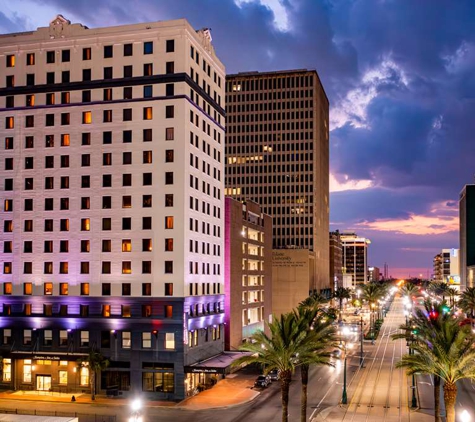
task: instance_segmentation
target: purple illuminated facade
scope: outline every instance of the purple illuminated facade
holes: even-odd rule
[[[186,20],[169,21],[90,29],[58,15],[46,28],[0,37],[0,134],[3,142],[0,151],[0,284],[0,355],[3,359],[0,389],[42,390],[75,393],[89,390],[89,370],[79,365],[93,349],[110,360],[110,366],[97,378],[97,391],[179,401],[209,381],[209,371],[200,371],[199,364],[224,352],[224,208],[224,68],[214,52],[209,29],[194,30]]]

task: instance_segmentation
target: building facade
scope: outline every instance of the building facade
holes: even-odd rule
[[[434,282],[447,283],[451,287],[458,289],[460,288],[460,258],[459,249],[444,249],[434,257]]]
[[[333,289],[335,290],[339,287],[343,287],[343,276],[342,245],[339,231],[330,232],[329,238],[330,256],[330,278],[333,282]]]
[[[227,76],[226,89],[227,119],[226,148],[226,194],[238,200],[251,200],[258,203],[265,213],[273,216],[273,249],[304,249],[314,254],[315,276],[305,291],[318,291],[331,288],[329,271],[329,103],[317,73],[309,70],[291,70],[287,71],[241,73]]]
[[[185,19],[92,29],[71,22],[59,15],[46,28],[0,36],[0,131],[3,144],[0,161],[2,250],[0,341],[3,370],[0,386],[4,388],[72,391],[88,389],[88,367],[76,372],[77,362],[95,349],[111,361],[98,382],[98,390],[110,388],[155,398],[182,399],[207,378],[192,366],[223,351],[224,343],[224,111],[225,71],[212,46],[210,30],[194,30]]]
[[[460,290],[464,292],[467,287],[474,287],[473,269],[475,266],[475,185],[471,184],[472,185],[465,185],[460,195],[459,204],[459,225],[460,253]],[[468,267],[472,267],[472,270],[469,277]]]
[[[263,214],[259,205],[251,201],[243,203],[228,197],[225,200],[225,335],[225,348],[229,351],[235,351],[258,330],[267,331],[266,323],[271,321],[272,311],[272,217]]]
[[[351,287],[353,288],[358,284],[363,284],[368,282],[368,277],[367,252],[370,240],[356,235],[355,233],[341,233],[340,239],[341,239],[342,246],[343,276],[351,276]]]

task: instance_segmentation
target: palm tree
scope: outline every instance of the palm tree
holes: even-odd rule
[[[429,300],[425,300],[424,305],[425,311],[420,309],[415,309],[414,314],[414,318],[412,318],[409,326],[404,325],[400,327],[405,332],[400,334],[396,334],[391,337],[394,339],[404,338],[409,342],[419,341],[423,342],[432,341],[430,340],[437,331],[441,329],[444,321],[453,318],[444,310],[444,304],[435,305]],[[440,422],[440,393],[441,379],[439,375],[433,374],[434,396],[435,422]],[[416,336],[411,335],[413,331],[417,332]]]
[[[401,289],[401,294],[410,298],[412,298],[412,296],[418,292],[418,287],[411,283],[406,283]]]
[[[266,367],[265,373],[275,369],[279,371],[279,377],[281,388],[282,412],[282,422],[288,422],[288,413],[289,391],[292,375],[297,367],[302,363],[298,356],[308,357],[314,347],[315,337],[312,330],[308,330],[308,323],[303,320],[296,319],[294,313],[289,313],[280,316],[280,318],[274,318],[272,322],[268,324],[270,331],[270,336],[259,330],[251,336],[250,342],[241,346],[240,350],[251,352],[252,355],[244,356],[236,360],[233,365],[238,366],[244,363],[258,363]]]
[[[373,334],[374,321],[373,309],[377,300],[384,296],[386,290],[386,286],[376,283],[370,283],[363,286],[363,297],[368,303],[369,311],[371,312],[370,316],[370,320],[371,332]]]
[[[449,301],[450,307],[452,310],[453,312],[455,305],[455,297],[459,295],[459,291],[452,287],[448,287],[446,291],[447,296],[449,297]]]
[[[81,368],[88,368],[89,372],[89,379],[91,390],[91,400],[95,400],[96,388],[96,379],[97,373],[106,369],[109,365],[109,360],[102,355],[101,353],[94,350],[91,350],[88,355],[85,359],[78,360],[78,366]]]
[[[443,312],[439,312],[435,322],[427,322],[427,317],[423,314],[418,316],[417,312],[413,323],[424,328],[418,335],[418,339],[412,344],[413,354],[403,356],[396,366],[406,368],[408,375],[423,373],[438,376],[444,383],[443,388],[447,422],[455,422],[455,405],[457,393],[457,381],[468,378],[475,379],[475,339],[469,326],[460,326],[460,319],[445,316]],[[436,421],[438,416],[436,412]]]
[[[339,287],[338,289],[334,291],[333,296],[333,297],[339,301],[339,321],[342,321],[342,308],[343,300],[346,299],[350,299],[351,297],[351,289],[342,287]]]
[[[322,307],[320,306],[328,302],[327,298],[321,294],[317,292],[315,292],[312,294],[303,301],[299,303],[299,307],[309,308],[310,309]]]
[[[469,316],[473,319],[474,318],[475,302],[475,287],[467,287],[465,291],[461,293],[461,297],[458,303],[462,310]]]
[[[332,321],[326,317],[324,312],[321,312],[318,308],[309,309],[301,306],[294,311],[295,319],[302,321],[307,327],[308,335],[312,337],[313,347],[305,353],[299,355],[298,358],[300,362],[301,380],[301,422],[306,422],[307,418],[308,377],[310,365],[314,364],[319,365],[324,365],[333,366],[330,362],[330,347],[337,347],[336,336],[336,330],[332,325]]]

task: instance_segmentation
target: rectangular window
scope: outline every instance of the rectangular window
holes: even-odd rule
[[[68,134],[62,134],[61,137],[61,146],[70,146],[70,135]],[[69,112],[68,115],[69,116]],[[69,117],[67,118],[69,119]]]
[[[152,272],[152,266],[151,261],[142,261],[142,274],[151,274]]]
[[[170,105],[166,106],[166,110],[165,117],[168,118],[174,118],[174,107],[173,105]]]
[[[86,90],[82,91],[82,102],[85,103],[91,102],[91,90]]]
[[[165,349],[171,350],[169,349],[175,349],[175,333],[166,333],[165,338]]]
[[[130,252],[132,251],[132,247],[131,240],[129,239],[123,239],[122,242],[122,252]]]
[[[128,78],[133,76],[133,69],[132,65],[127,65],[123,67],[123,76],[124,78]]]
[[[131,143],[132,141],[132,131],[130,130],[124,130],[123,133],[123,143]]]
[[[144,76],[152,76],[153,74],[153,64],[151,63],[145,63],[143,66],[143,72]]]
[[[128,44],[124,44],[124,48],[123,53],[124,56],[132,56],[133,54],[133,44],[129,43]]]
[[[165,296],[173,296],[173,283],[165,283]]]
[[[103,100],[106,101],[112,101],[113,97],[113,92],[111,88],[107,88],[103,90]]]
[[[68,283],[60,283],[60,295],[68,295]]]
[[[89,133],[82,133],[82,138],[81,145],[86,146],[91,144],[91,134]]]
[[[9,358],[5,358],[3,359],[3,363],[2,380],[5,382],[11,382],[12,378],[12,372],[11,359]],[[4,344],[10,344],[9,343],[9,342],[11,338],[11,330],[9,329],[4,329]],[[9,336],[6,336],[5,332],[9,332]],[[8,339],[9,341],[5,343],[5,339]]]
[[[166,62],[166,73],[169,74],[173,74],[174,72],[174,62],[172,61],[168,62]]]
[[[151,348],[152,345],[151,338],[152,335],[151,332],[143,332],[142,335],[142,348]]]
[[[28,66],[35,65],[35,53],[27,53],[26,58],[26,65]]]
[[[30,94],[26,96],[26,106],[29,107],[33,107],[35,104],[35,96],[34,94]]]
[[[122,348],[125,349],[130,349],[131,347],[131,332],[129,331],[122,331]]]
[[[80,331],[80,346],[83,347],[88,347],[89,345],[89,331]]]
[[[14,67],[15,65],[15,55],[7,55],[6,58],[6,67]]]
[[[5,118],[5,129],[13,129],[14,127],[14,117],[10,116],[6,117]]]
[[[165,138],[167,141],[170,140],[174,140],[174,128],[172,127],[170,128],[166,128],[166,134]]]
[[[24,329],[23,332],[23,345],[31,345],[32,343],[32,330],[28,329]],[[30,369],[31,371],[31,368]]]
[[[90,241],[88,240],[81,240],[81,253],[89,253],[90,251]]]
[[[131,306],[129,305],[122,305],[121,308],[121,316],[125,318],[130,318],[131,316]]]
[[[142,283],[142,296],[151,296],[151,283]]]
[[[82,59],[85,60],[91,60],[92,56],[92,51],[90,47],[86,48],[83,48],[83,55]]]
[[[175,50],[175,42],[172,38],[172,40],[166,40],[166,51],[167,53],[174,52]]]
[[[165,305],[164,310],[165,311],[164,316],[166,318],[172,318],[173,316],[173,306],[171,305]]]
[[[102,305],[102,316],[105,317],[110,317],[111,315],[111,305],[109,304],[106,304]]]
[[[7,76],[6,77],[6,87],[14,87],[15,85],[15,79],[14,75],[9,75]]]
[[[173,272],[173,261],[165,261],[164,266],[165,264],[165,268],[164,270],[165,274],[172,274]]]
[[[152,120],[153,116],[152,107],[144,107],[143,110],[143,119],[146,120]]]
[[[46,74],[46,78],[47,84],[54,84],[55,82],[55,72],[47,72]]]
[[[165,219],[165,229],[173,229],[174,223],[173,216],[166,216]]]
[[[104,58],[112,58],[113,56],[113,45],[106,45],[108,46],[104,46]]]
[[[80,294],[83,296],[88,296],[90,292],[90,287],[89,283],[81,283],[80,288]]]
[[[112,110],[103,110],[103,122],[106,123],[112,122]]]
[[[143,94],[144,98],[149,98],[153,96],[153,86],[151,85],[147,85],[143,87]]]
[[[61,74],[61,82],[64,83],[69,83],[70,81],[70,71],[62,71]]]
[[[82,123],[85,124],[91,124],[92,122],[92,112],[90,111],[86,111],[82,113]]]
[[[124,87],[123,92],[123,98],[126,99],[132,99],[133,93],[132,87]]]
[[[105,231],[110,231],[111,229],[111,218],[103,218],[102,221],[102,230]]]
[[[52,340],[53,335],[52,330],[44,330],[44,335],[43,344],[46,346],[52,346],[53,342],[53,338]]]
[[[131,261],[123,261],[122,264],[122,274],[131,274],[132,272],[131,265]]]
[[[28,128],[34,127],[34,116],[32,115],[28,115],[30,116],[26,116],[25,126]]]
[[[166,84],[166,96],[174,96],[174,84]]]
[[[89,274],[90,272],[90,263],[88,262],[80,262],[80,274]]]
[[[132,121],[132,109],[123,109],[123,121]]]
[[[144,54],[153,54],[153,42],[151,41],[147,41],[149,42],[144,42]]]
[[[143,142],[151,142],[152,140],[152,129],[144,129],[143,132]]]
[[[103,79],[112,79],[113,77],[113,68],[111,67],[105,67],[103,70]]]
[[[81,220],[81,231],[89,231],[90,229],[90,219],[88,218],[84,218],[82,219]]]
[[[60,385],[67,385],[68,383],[68,372],[64,370],[59,370],[58,373],[58,381]]]

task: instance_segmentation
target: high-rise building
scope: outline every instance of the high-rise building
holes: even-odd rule
[[[194,30],[186,20],[165,21],[92,29],[71,22],[59,15],[45,28],[0,36],[0,131],[2,138],[0,169],[1,220],[2,302],[0,321],[0,353],[3,358],[3,384],[12,388],[88,390],[88,368],[76,372],[77,362],[93,348],[111,361],[108,369],[98,379],[98,390],[114,386],[125,393],[139,393],[146,397],[182,399],[208,376],[193,364],[224,351],[224,101],[225,69],[214,52],[209,29]]]
[[[343,287],[343,275],[342,268],[343,270],[342,253],[342,247],[339,230],[330,233],[329,239],[330,257],[330,277],[333,282],[333,289],[335,290],[339,287]]]
[[[465,185],[460,195],[459,206],[459,217],[460,259],[460,290],[465,291],[467,287],[474,287],[475,285],[474,273],[475,265],[475,185],[471,184],[469,185]]]
[[[226,350],[235,351],[258,330],[268,331],[266,323],[271,322],[272,308],[272,218],[262,213],[259,205],[251,201],[243,203],[227,197],[225,203],[225,308],[226,312],[225,339]]]
[[[273,249],[305,249],[312,252],[314,267],[311,272],[316,277],[310,277],[308,290],[330,289],[329,264],[329,103],[317,73],[312,70],[291,70],[287,71],[241,73],[227,76],[226,89],[227,128],[226,139],[226,194],[238,200],[253,200],[263,208],[263,212],[273,217]]]
[[[342,250],[343,256],[342,260],[343,264],[343,277],[351,278],[351,286],[344,286],[347,287],[354,287],[358,284],[363,284],[368,282],[367,248],[370,243],[370,240],[356,235],[355,233],[341,233],[340,237],[342,245]]]
[[[460,262],[459,249],[443,249],[439,254],[435,255],[433,260],[434,278],[434,282],[447,283],[451,287],[458,289],[460,288]]]

